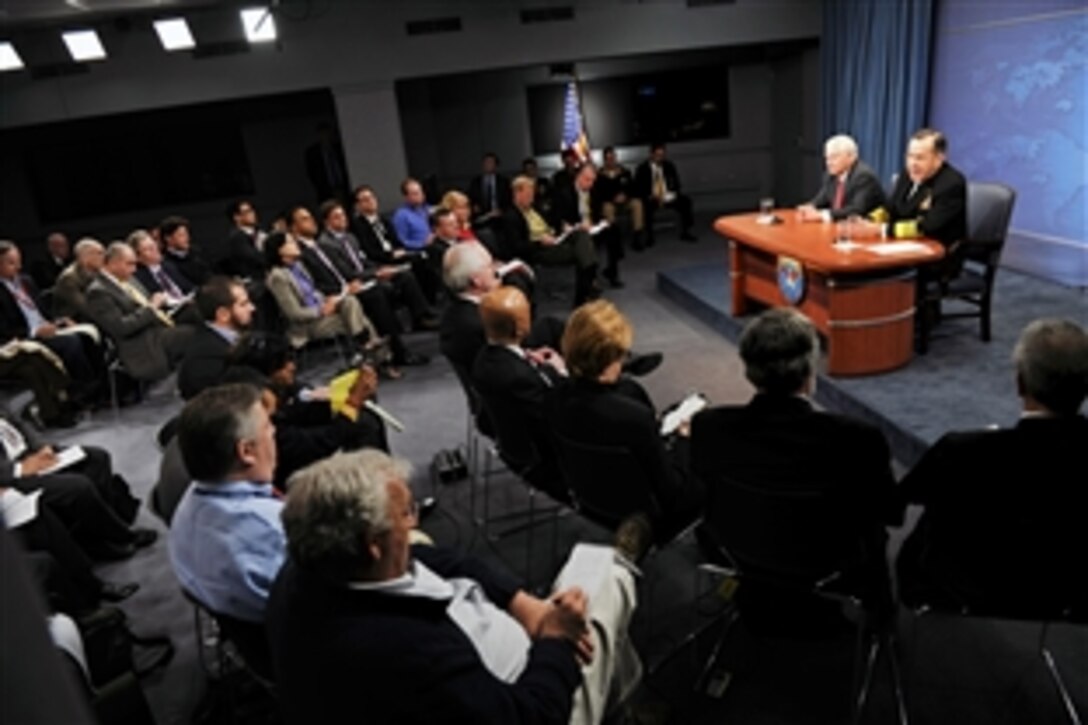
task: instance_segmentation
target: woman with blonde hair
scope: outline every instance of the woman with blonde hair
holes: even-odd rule
[[[442,197],[440,206],[451,210],[458,221],[458,241],[478,240],[472,226],[472,210],[470,201],[468,196],[455,189],[449,191]]]
[[[628,319],[608,300],[597,300],[577,308],[568,321],[561,342],[562,354],[571,377],[556,389],[549,410],[550,425],[560,438],[586,445],[625,448],[647,474],[658,511],[649,511],[658,540],[667,540],[696,520],[701,509],[701,495],[687,471],[687,437],[682,435],[672,438],[669,447],[661,436],[654,404],[644,388],[622,372],[632,346],[634,331]],[[617,519],[623,518],[622,502],[618,502]]]

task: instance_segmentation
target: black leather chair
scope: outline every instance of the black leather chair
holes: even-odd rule
[[[226,679],[232,672],[240,670],[257,682],[271,695],[275,695],[275,682],[265,627],[260,624],[244,621],[212,610],[191,593],[183,588],[182,593],[193,607],[198,659],[202,668],[209,677],[215,679]]]
[[[737,582],[736,603],[696,686],[700,688],[713,670],[734,623],[740,619],[751,633],[806,640],[837,636],[853,625],[857,643],[854,684],[851,697],[854,723],[862,719],[876,666],[883,651],[887,656],[900,723],[907,722],[893,632],[894,609],[885,561],[883,528],[875,522],[870,532],[843,518],[841,503],[820,491],[800,485],[791,488],[760,485],[724,476],[707,488],[703,536],[699,538],[709,562],[703,570],[731,578]]]
[[[919,332],[919,351],[924,353],[928,348],[928,338],[933,324],[941,319],[979,317],[980,337],[985,343],[991,340],[991,314],[994,283],[1017,193],[1009,186],[998,183],[969,182],[967,192],[967,239],[950,249],[949,253],[960,258],[964,264],[957,275],[947,280],[934,280],[927,283],[923,293]],[[944,300],[957,300],[975,309],[946,312],[941,308]]]

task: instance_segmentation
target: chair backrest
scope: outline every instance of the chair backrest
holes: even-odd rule
[[[462,366],[450,360],[451,365],[465,395],[467,406],[478,431],[489,438],[494,436],[494,426],[491,422],[478,392],[472,383],[470,373]]]
[[[832,497],[811,487],[760,486],[721,475],[707,491],[705,525],[742,571],[754,576],[783,584],[807,588],[820,580],[861,561],[864,555],[864,541],[856,526],[843,520],[842,505]]]
[[[194,606],[203,610],[214,619],[219,628],[222,638],[231,642],[235,647],[250,671],[268,683],[274,682],[274,677],[265,625],[242,620],[217,612],[209,607],[189,591],[183,588],[182,592],[185,598]]]
[[[500,395],[486,395],[480,392],[479,396],[485,415],[493,427],[495,439],[501,456],[505,463],[518,473],[524,473],[541,462],[541,453],[536,439],[545,432],[532,422],[516,402]]]
[[[552,430],[563,473],[579,511],[588,518],[609,527],[615,527],[625,518],[636,512],[643,512],[653,516],[661,510],[653,494],[653,482],[627,446],[598,445],[574,440]]]
[[[1015,190],[1005,184],[986,182],[969,182],[967,190],[967,241],[972,244],[987,245],[1000,245],[1004,243],[1007,233],[1016,196]]]

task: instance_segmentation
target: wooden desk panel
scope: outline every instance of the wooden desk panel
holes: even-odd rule
[[[912,357],[915,305],[916,267],[941,259],[944,247],[934,241],[920,240],[925,250],[884,257],[863,247],[848,251],[834,246],[836,227],[830,223],[800,222],[792,210],[776,212],[785,222],[777,225],[757,225],[755,214],[722,217],[715,222],[715,229],[730,241],[732,311],[736,317],[749,313],[751,300],[770,306],[789,306],[779,287],[777,263],[782,255],[802,264],[806,291],[797,308],[808,316],[828,340],[828,372],[834,375],[860,375],[891,370],[906,364]]]

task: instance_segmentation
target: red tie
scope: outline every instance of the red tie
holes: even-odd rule
[[[838,177],[837,186],[832,207],[833,210],[839,210],[843,207],[845,194],[845,183],[842,177]]]

